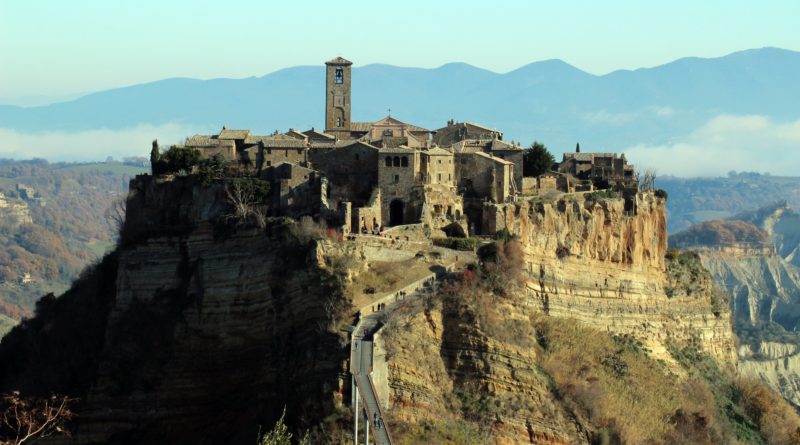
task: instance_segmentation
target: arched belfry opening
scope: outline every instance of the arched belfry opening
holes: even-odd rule
[[[389,208],[389,225],[392,226],[400,225],[404,224],[404,215],[405,205],[403,201],[398,199],[394,199],[396,200],[391,201]]]

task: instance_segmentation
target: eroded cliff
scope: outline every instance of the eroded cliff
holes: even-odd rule
[[[335,411],[341,400],[342,363],[347,344],[340,331],[340,315],[349,312],[349,302],[342,293],[344,271],[336,271],[332,259],[343,253],[325,249],[321,243],[294,232],[294,224],[283,220],[268,222],[264,227],[246,222],[224,221],[229,211],[222,185],[203,187],[190,177],[164,181],[145,176],[133,180],[121,245],[103,265],[84,279],[102,283],[83,290],[79,286],[54,302],[62,309],[43,312],[11,333],[0,347],[0,380],[4,388],[35,392],[57,391],[82,398],[74,431],[74,443],[253,443],[260,425],[271,425],[286,406],[288,420],[299,430],[311,428]],[[54,340],[53,336],[82,330],[69,322],[67,308],[72,312],[94,311],[79,318],[90,319],[91,350],[71,336]],[[71,366],[77,356],[87,358],[77,366]]]
[[[517,234],[525,252],[525,259],[530,275],[527,288],[531,303],[538,305],[543,312],[556,316],[574,318],[588,325],[619,334],[631,334],[642,340],[658,358],[669,359],[666,349],[670,342],[691,343],[726,363],[736,360],[728,306],[715,298],[711,277],[697,266],[684,271],[690,264],[680,264],[681,258],[667,258],[665,200],[650,193],[639,193],[635,203],[636,213],[626,211],[623,199],[594,200],[581,197],[549,203],[533,202],[498,208],[498,217],[511,233]]]
[[[717,367],[732,369],[736,356],[726,299],[714,290],[712,278],[695,256],[667,255],[664,200],[652,194],[640,194],[636,199],[637,212],[626,211],[623,199],[571,196],[552,202],[537,201],[487,207],[494,226],[512,236],[521,249],[500,268],[522,268],[519,282],[500,284],[472,284],[469,270],[463,274],[458,289],[445,287],[427,297],[419,307],[408,306],[397,310],[378,342],[385,351],[385,363],[378,361],[379,374],[386,374],[387,405],[396,429],[407,444],[422,439],[452,443],[539,443],[550,444],[583,443],[608,439],[611,430],[625,431],[629,440],[662,440],[660,434],[672,434],[656,419],[675,412],[645,415],[654,430],[642,433],[597,421],[563,396],[575,389],[571,379],[594,395],[596,381],[613,386],[621,378],[654,394],[682,389],[685,370],[674,356],[678,350],[702,351],[716,358]],[[586,363],[578,364],[579,359],[550,358],[558,355],[558,347],[550,345],[536,320],[541,316],[575,326],[575,337],[586,341]],[[658,402],[625,390],[624,402],[609,402],[601,409],[611,409],[618,403],[650,410]],[[623,358],[616,356],[614,338],[624,339],[620,351],[633,351]],[[634,377],[621,377],[629,367],[646,370]],[[595,336],[602,344],[589,348]],[[681,405],[669,395],[674,410]]]

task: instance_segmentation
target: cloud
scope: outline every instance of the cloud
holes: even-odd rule
[[[103,129],[69,133],[65,132],[24,133],[9,129],[0,128],[0,158],[29,159],[36,157],[44,158],[50,161],[92,161],[105,160],[109,155],[118,158],[126,156],[149,156],[152,139],[158,139],[162,146],[180,142],[186,137],[204,130],[196,127],[176,124],[164,124],[162,125],[141,125],[121,130],[111,130]]]
[[[625,149],[626,156],[641,170],[648,167],[657,169],[660,174],[669,174],[686,177],[699,176],[723,176],[732,170],[739,171],[753,171],[783,176],[800,176],[800,120],[792,122],[777,122],[765,116],[754,115],[744,116],[721,115],[714,118],[684,138],[674,143],[656,146],[638,145]]]
[[[591,124],[614,126],[621,126],[633,123],[638,120],[652,116],[663,119],[667,119],[673,117],[677,111],[672,108],[667,106],[649,106],[634,112],[611,112],[605,109],[583,113],[582,118],[587,122]]]

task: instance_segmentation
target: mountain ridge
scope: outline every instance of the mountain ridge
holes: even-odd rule
[[[698,128],[718,115],[762,115],[780,121],[800,119],[796,106],[800,93],[792,84],[800,74],[800,52],[774,48],[744,50],[716,58],[687,57],[654,67],[615,71],[601,75],[590,74],[560,59],[537,61],[501,74],[462,62],[447,63],[435,68],[400,67],[384,64],[370,64],[353,68],[353,121],[377,120],[390,112],[402,120],[431,129],[441,128],[448,120],[473,121],[504,130],[507,137],[528,143],[536,138],[556,150],[572,147],[579,140],[586,149],[604,150],[646,144],[667,143]],[[98,129],[120,130],[138,125],[182,124],[195,133],[227,125],[262,132],[288,128],[323,127],[324,65],[314,66],[289,67],[256,77],[202,79],[177,77],[96,92],[72,100],[39,107],[0,106],[0,127],[19,132],[77,132]]]

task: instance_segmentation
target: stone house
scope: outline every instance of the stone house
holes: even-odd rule
[[[265,168],[260,174],[261,178],[271,183],[270,195],[273,201],[270,207],[274,216],[288,216],[296,218],[303,216],[319,216],[322,211],[327,208],[325,193],[326,180],[317,171],[289,162],[281,162],[276,165]]]
[[[635,176],[634,166],[628,163],[624,154],[620,155],[616,153],[600,152],[578,152],[564,153],[562,161],[558,166],[558,172],[569,174],[579,179],[590,180],[599,188],[616,185],[622,185],[636,181]]]
[[[498,130],[494,129],[472,122],[456,122],[453,120],[449,120],[446,127],[440,128],[434,131],[433,138],[433,142],[439,146],[450,146],[457,142],[467,140],[493,140],[495,139],[502,140],[504,134]]]

